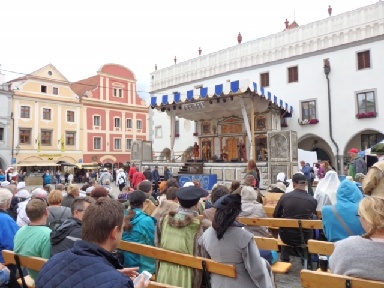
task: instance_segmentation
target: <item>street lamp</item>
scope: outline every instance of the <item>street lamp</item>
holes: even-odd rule
[[[19,143],[15,148],[16,155],[18,155],[20,150],[20,148]]]

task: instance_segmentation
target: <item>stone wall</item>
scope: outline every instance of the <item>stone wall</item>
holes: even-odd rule
[[[231,183],[236,180],[242,182],[246,174],[247,163],[204,163],[203,170],[203,174],[217,174],[218,182],[219,184],[223,184],[230,188]],[[167,166],[172,172],[174,176],[178,175],[179,170],[185,163],[152,163],[146,162],[141,165],[144,166],[148,166],[152,169],[156,166],[158,166],[160,175],[163,175],[164,171],[164,166]],[[268,162],[258,162],[257,164],[260,170],[260,174],[261,178],[260,183],[260,188],[265,189],[269,186],[268,167]]]

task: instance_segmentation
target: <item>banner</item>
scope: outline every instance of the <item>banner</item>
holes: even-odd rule
[[[61,152],[65,152],[65,140],[64,133],[61,137]]]
[[[41,136],[39,132],[37,142],[38,147],[37,145],[37,152],[40,152],[41,150]]]

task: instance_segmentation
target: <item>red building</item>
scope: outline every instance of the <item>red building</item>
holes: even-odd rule
[[[79,81],[71,85],[72,90],[79,96],[83,104],[82,110],[84,124],[82,126],[84,130],[81,134],[85,136],[83,147],[83,158],[84,163],[90,163],[95,162],[104,164],[109,163],[118,165],[119,167],[130,159],[132,141],[136,139],[148,140],[148,127],[149,109],[145,104],[144,100],[140,98],[136,91],[136,79],[134,73],[126,67],[116,64],[105,64],[99,70],[95,76]]]

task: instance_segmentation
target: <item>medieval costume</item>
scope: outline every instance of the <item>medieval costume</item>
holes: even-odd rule
[[[196,141],[193,147],[193,152],[195,162],[199,157],[199,145],[197,145]]]
[[[246,154],[246,150],[245,145],[242,141],[241,139],[240,142],[238,145],[238,158],[240,162],[243,158],[244,161],[247,161]]]

